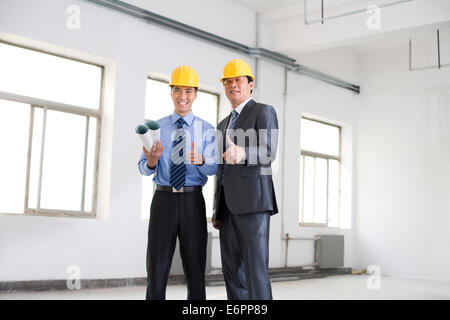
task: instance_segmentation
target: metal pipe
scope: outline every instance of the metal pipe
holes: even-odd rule
[[[321,237],[320,236],[314,237],[294,237],[286,236],[281,238],[283,240],[308,240],[315,241],[321,239]]]
[[[409,41],[409,69],[410,71],[414,70],[412,68],[412,42],[410,38]]]
[[[296,60],[282,54],[262,48],[252,48],[242,44],[216,35],[190,26],[179,22],[156,14],[151,12],[118,0],[83,0],[85,1],[129,15],[148,23],[197,39],[205,41],[214,45],[228,49],[253,58],[262,58],[280,64],[289,68],[289,70],[306,76],[312,77],[330,84],[334,85],[359,93],[359,86],[347,82],[327,75],[308,67],[295,63]]]
[[[289,70],[296,73],[314,78],[333,85],[344,88],[359,94],[360,92],[360,86],[352,84],[335,77],[326,74],[308,67],[302,65],[298,65],[294,68]]]
[[[287,268],[288,252],[289,235],[288,233],[287,233],[286,232],[285,243],[285,268]]]
[[[307,2],[308,1],[304,0],[304,24],[306,25],[310,24],[309,23],[307,19]]]
[[[324,22],[324,0],[321,0],[321,23],[323,26]]]
[[[294,237],[290,237],[289,234],[290,233],[286,233],[284,237],[281,237],[282,240],[285,240],[285,265],[284,263],[285,268],[287,268],[288,252],[288,248],[289,240],[310,240],[315,241],[320,239],[321,237],[319,236],[311,238]],[[314,263],[309,265],[303,265],[299,267],[307,267],[319,265],[316,263]]]
[[[282,121],[283,128],[286,128],[286,112],[288,85],[288,69],[286,66],[284,69],[284,81],[282,103],[283,116]],[[285,161],[286,147],[285,149],[286,141],[286,129],[282,130],[282,150],[281,148],[282,156],[282,161]],[[284,223],[284,201],[281,201],[283,208],[280,208],[281,222],[281,232],[280,236],[282,237],[285,230]],[[285,165],[281,165],[281,176],[284,182],[285,180]],[[281,183],[281,194],[283,198],[285,194],[285,188],[284,183]]]
[[[440,51],[440,36],[439,32],[440,32],[438,28],[437,33],[437,41],[438,57],[438,69],[442,68],[441,67]]]
[[[305,25],[313,24],[315,23],[322,22],[322,24],[326,21],[332,20],[348,16],[365,12],[367,12],[367,9],[360,9],[345,13],[327,17],[328,18],[324,18],[323,9],[323,0],[322,1],[322,18],[313,20],[312,21],[308,21],[307,16],[306,5],[306,1],[308,0],[304,0],[305,4],[304,7],[305,9],[304,13],[304,17]],[[378,8],[383,8],[408,2],[412,1],[414,0],[402,0],[394,2],[385,4],[378,5]]]
[[[438,64],[436,65],[413,68],[412,63],[412,41],[413,40],[409,39],[409,70],[412,71],[417,71],[429,69],[434,69],[436,68],[441,69],[441,68],[450,66],[450,64],[441,64],[440,51],[440,31],[438,28],[437,33],[437,40],[438,60]]]

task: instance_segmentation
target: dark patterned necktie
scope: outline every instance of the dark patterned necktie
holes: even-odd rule
[[[185,122],[181,117],[177,121],[177,129],[175,133],[175,138],[178,139],[174,141],[173,146],[171,153],[171,161],[172,159],[170,174],[170,183],[177,191],[184,186],[185,182],[186,165],[184,159],[183,151],[187,149],[185,148],[186,144],[185,133],[183,129],[183,125]]]
[[[226,137],[229,133],[228,134],[228,130],[233,129],[236,122],[238,118],[239,114],[236,110],[233,110],[232,113],[230,122],[226,130],[226,134],[224,135],[223,140],[224,152],[225,152],[227,148],[226,143]],[[222,185],[224,180],[224,175],[223,168],[222,166],[221,179]]]

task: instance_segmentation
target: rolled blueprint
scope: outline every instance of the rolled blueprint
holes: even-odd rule
[[[135,130],[144,146],[149,153],[150,151],[150,150],[153,144],[153,141],[151,131],[146,125],[138,125]]]
[[[159,123],[155,121],[149,120],[150,121],[146,121],[145,124],[148,128],[153,142],[160,140],[160,127]]]

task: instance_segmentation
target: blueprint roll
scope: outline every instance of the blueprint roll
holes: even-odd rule
[[[160,140],[160,127],[159,123],[155,121],[149,120],[150,121],[146,121],[145,124],[148,128],[153,142]]]
[[[135,130],[144,146],[149,153],[150,151],[150,150],[153,144],[152,136],[150,131],[148,127],[145,125],[138,125]]]

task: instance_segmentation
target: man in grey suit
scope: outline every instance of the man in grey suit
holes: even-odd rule
[[[268,272],[270,216],[278,212],[271,172],[271,163],[275,157],[277,148],[278,124],[276,112],[272,106],[258,103],[251,99],[254,86],[254,78],[249,65],[244,60],[236,59],[226,63],[221,80],[224,86],[225,92],[233,108],[232,113],[218,124],[218,129],[222,134],[224,164],[219,165],[214,202],[213,226],[220,231],[220,239],[222,266],[228,298],[232,300],[272,300],[272,291]]]

